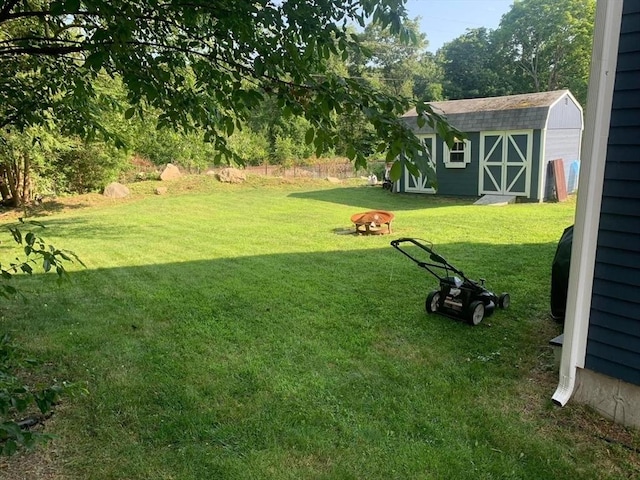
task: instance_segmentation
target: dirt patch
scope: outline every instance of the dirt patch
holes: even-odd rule
[[[39,445],[32,451],[22,451],[11,457],[0,457],[0,477],[4,480],[66,480],[70,478],[62,474],[63,456],[58,444],[59,439],[55,438],[44,444]],[[54,430],[53,426],[55,421],[52,417],[47,423],[45,428],[39,426],[36,431],[43,432],[45,431],[50,432]]]

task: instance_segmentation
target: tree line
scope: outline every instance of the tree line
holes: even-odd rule
[[[419,30],[419,19],[408,19],[403,0],[348,0],[231,2],[136,0],[5,0],[0,3],[0,194],[5,203],[17,204],[31,200],[35,194],[94,191],[132,170],[131,157],[159,166],[169,162],[197,171],[228,160],[250,164],[286,164],[328,155],[346,156],[361,168],[372,158],[389,160],[424,149],[398,117],[412,106],[417,106],[422,120],[451,140],[457,133],[425,102],[504,95],[568,88],[585,105],[596,0],[516,0],[495,30],[473,28],[433,53],[428,51],[428,36]]]

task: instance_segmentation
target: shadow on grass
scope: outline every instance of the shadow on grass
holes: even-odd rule
[[[67,420],[78,457],[67,460],[85,473],[98,463],[110,465],[109,478],[144,478],[144,471],[160,471],[177,478],[203,478],[193,467],[232,476],[235,468],[260,479],[268,470],[285,471],[292,456],[302,449],[315,457],[336,459],[329,471],[363,475],[368,478],[389,478],[399,471],[402,478],[416,478],[426,460],[411,461],[418,443],[445,477],[462,478],[471,459],[477,471],[507,472],[533,479],[525,460],[515,465],[492,453],[507,434],[515,451],[539,452],[528,459],[556,458],[543,452],[550,441],[543,432],[502,410],[514,400],[507,397],[539,360],[554,327],[539,321],[546,316],[549,267],[555,246],[551,244],[501,245],[451,243],[440,245],[439,252],[474,278],[486,275],[488,286],[512,293],[512,307],[475,326],[424,312],[424,297],[438,282],[392,248],[316,253],[288,253],[74,272],[72,282],[58,291],[45,275],[18,279],[16,287],[38,292],[27,305],[12,304],[5,314],[5,325],[48,359],[61,365],[60,377],[86,383],[91,395],[76,403]],[[308,478],[316,466],[298,466],[298,478]],[[495,432],[495,441],[472,442],[486,431]],[[186,448],[191,458],[186,462],[176,460]],[[138,464],[130,454],[134,451],[145,461]],[[112,461],[106,462],[100,452],[107,451]],[[400,432],[387,444],[389,432]],[[361,452],[375,450],[375,459]],[[466,461],[450,463],[459,456]]]
[[[477,200],[477,197],[450,197],[422,194],[404,194],[392,193],[379,187],[360,186],[358,187],[345,187],[290,193],[289,197],[314,200],[339,204],[366,210],[389,210],[393,211],[404,210],[413,210],[446,207],[461,205],[470,205]]]
[[[417,329],[424,319],[423,301],[428,291],[437,287],[437,279],[389,246],[382,249],[368,249],[322,253],[294,253],[250,256],[181,263],[161,263],[154,265],[77,271],[72,274],[72,281],[59,289],[55,287],[53,276],[16,277],[14,286],[39,299],[24,306],[9,305],[26,329],[31,322],[39,323],[38,328],[57,330],[62,325],[75,324],[79,329],[118,324],[167,322],[200,321],[209,324],[219,318],[242,318],[252,324],[266,320],[286,324],[315,318],[316,326],[321,328],[322,320],[372,323],[382,327],[406,318]],[[551,264],[556,244],[502,245],[450,243],[437,245],[436,250],[472,279],[486,278],[489,289],[497,293],[505,291],[511,293],[512,309],[497,316],[501,323],[509,319],[528,320],[543,318],[547,314]],[[354,236],[360,242],[368,239]],[[102,342],[99,334],[95,341]]]

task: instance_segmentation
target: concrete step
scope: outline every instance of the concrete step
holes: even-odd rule
[[[515,203],[516,199],[516,196],[508,195],[484,195],[473,204],[478,205],[503,206],[505,205]]]

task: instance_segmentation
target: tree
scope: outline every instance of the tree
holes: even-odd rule
[[[415,97],[428,101],[438,101],[444,99],[443,83],[444,79],[444,72],[433,53],[426,51],[420,57],[417,61],[414,73],[413,86],[413,93]]]
[[[511,77],[515,93],[534,92],[569,88],[582,104],[586,103],[591,45],[595,18],[595,0],[515,0],[511,10],[503,16],[495,36],[496,46],[503,59],[503,67],[506,74]]]
[[[491,39],[491,32],[485,28],[479,28],[469,30],[463,35],[444,45],[438,52],[438,60],[444,72],[444,94],[446,98],[453,99],[479,98],[503,95],[509,93],[509,89],[505,84],[505,80],[496,68],[495,61],[495,51]]]
[[[268,0],[193,0],[186,2],[179,0],[3,0],[0,9],[0,127],[21,130],[35,124],[55,124],[62,131],[89,137],[99,135],[121,142],[101,124],[98,106],[114,107],[113,99],[96,91],[92,84],[101,72],[122,79],[130,106],[124,117],[142,116],[150,110],[158,113],[159,127],[169,126],[189,132],[200,127],[217,152],[216,161],[232,154],[225,139],[244,123],[267,96],[273,96],[284,115],[302,116],[311,124],[304,138],[320,153],[338,141],[335,126],[336,114],[361,112],[377,132],[376,148],[392,160],[405,151],[410,159],[424,148],[398,117],[411,106],[408,98],[379,91],[359,80],[339,76],[324,68],[323,60],[334,54],[346,59],[352,52],[363,51],[357,36],[348,33],[347,26],[352,21],[363,27],[368,18],[407,42],[412,33],[402,25],[406,17],[403,0],[321,0],[312,3],[301,0],[275,2]],[[439,128],[448,139],[455,135],[429,106],[421,102],[416,106],[422,120]],[[364,153],[351,147],[346,153],[359,166],[367,163]]]
[[[354,60],[350,65],[350,72],[352,76],[364,77],[381,88],[396,95],[413,96],[414,78],[420,59],[428,45],[426,35],[419,30],[419,18],[411,20],[406,20],[404,24],[409,38],[412,39],[410,43],[403,40],[400,35],[395,34],[375,23],[368,24],[359,36],[359,41],[364,48],[354,56]]]

